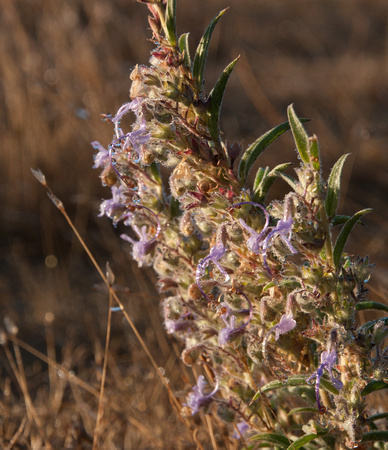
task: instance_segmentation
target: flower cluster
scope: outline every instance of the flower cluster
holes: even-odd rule
[[[335,164],[327,181],[322,178],[318,138],[308,136],[292,105],[288,109],[288,120],[264,134],[242,152],[238,144],[231,145],[221,139],[219,118],[224,90],[237,59],[226,67],[208,96],[204,88],[204,73],[211,35],[224,10],[210,22],[191,60],[187,33],[178,38],[175,32],[175,1],[141,0],[148,5],[155,47],[148,66],[136,66],[131,74],[130,102],[124,104],[113,117],[107,116],[114,126],[114,136],[107,150],[96,141],[92,145],[98,150],[93,167],[101,169],[101,181],[112,189],[112,199],[102,201],[100,213],[130,227],[135,234],[121,237],[132,245],[132,256],[140,266],[152,266],[158,277],[163,300],[163,313],[167,331],[183,343],[182,359],[188,366],[205,362],[214,377],[208,382],[216,387],[207,390],[204,376],[200,375],[185,404],[194,414],[201,409],[210,414],[216,412],[241,437],[246,431],[266,442],[266,433],[271,433],[272,442],[295,442],[315,430],[319,439],[311,448],[352,447],[365,438],[366,425],[365,395],[371,391],[370,383],[379,379],[386,388],[388,350],[384,345],[386,318],[358,326],[355,311],[367,308],[364,283],[368,281],[372,268],[367,258],[352,258],[343,251],[349,234],[367,210],[360,211],[351,218],[337,215],[341,171],[346,155]],[[284,173],[290,164],[281,164],[272,169],[259,167],[252,187],[247,184],[248,175],[261,152],[280,135],[289,130],[293,133],[300,160],[295,176]],[[289,184],[290,192],[281,200],[266,204],[267,195],[276,178]],[[130,112],[134,119],[130,131],[121,129],[122,117]],[[281,429],[270,419],[273,415],[282,419]],[[308,425],[302,426],[301,414],[309,414]],[[333,226],[341,228],[335,241],[332,235]],[[163,179],[169,171],[168,185]],[[315,379],[315,394],[310,384]]]

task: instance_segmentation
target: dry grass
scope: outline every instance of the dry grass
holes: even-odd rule
[[[153,275],[133,265],[108,219],[97,219],[99,198],[110,195],[101,186],[96,172],[92,170],[91,140],[109,141],[113,130],[98,119],[101,112],[114,112],[127,98],[129,69],[137,62],[146,63],[151,45],[147,40],[146,7],[127,0],[100,1],[96,0],[4,0],[0,6],[0,102],[0,129],[2,140],[0,172],[1,213],[0,300],[1,316],[9,318],[7,336],[2,333],[0,446],[7,448],[92,448],[103,369],[109,295],[64,219],[45,196],[42,188],[31,175],[30,167],[41,167],[57,195],[64,201],[74,222],[102,267],[108,259],[116,275],[116,291],[178,397],[192,384],[193,374],[181,365],[178,347],[166,337],[161,322]],[[350,247],[378,263],[372,287],[372,298],[386,301],[388,288],[387,232],[388,152],[388,36],[386,0],[341,2],[330,1],[214,0],[189,2],[182,0],[178,2],[180,32],[191,31],[192,44],[198,41],[201,32],[217,10],[232,6],[219,25],[212,45],[207,75],[209,88],[223,67],[239,53],[243,56],[227,90],[223,119],[228,138],[251,142],[259,133],[285,119],[286,106],[293,101],[298,114],[314,118],[307,128],[320,138],[326,172],[342,153],[352,153],[345,175],[345,190],[342,205],[345,215],[370,205],[376,212],[365,219],[367,227],[359,227]],[[200,443],[206,448],[233,448],[222,425],[196,418],[189,429],[170,404],[167,393],[141,346],[120,313],[113,313],[103,408],[98,430],[100,448],[194,448]],[[291,139],[288,135],[270,149],[261,162],[269,165],[293,159]]]

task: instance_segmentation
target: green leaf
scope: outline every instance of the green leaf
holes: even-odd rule
[[[288,448],[290,444],[290,440],[286,437],[283,435],[275,433],[260,433],[262,434],[255,435],[250,438],[250,440],[259,441],[265,441],[270,442],[278,446],[283,449],[287,449]]]
[[[372,211],[372,209],[368,208],[358,212],[350,219],[346,222],[339,235],[336,242],[333,253],[333,260],[336,267],[339,265],[344,247],[350,233],[354,226],[359,220],[362,216]]]
[[[181,53],[183,54],[184,58],[184,62],[185,66],[191,69],[191,60],[189,46],[189,33],[183,33],[185,34],[181,35],[178,41],[178,45]]]
[[[328,433],[326,432],[320,432],[316,434],[314,434],[314,433],[303,436],[294,441],[288,448],[287,450],[297,450],[301,449],[304,445],[318,438],[328,435]]]
[[[172,196],[171,195],[170,202],[170,210],[171,218],[173,218],[178,217],[181,213],[179,200]]]
[[[282,179],[289,184],[292,189],[296,192],[298,188],[297,181],[294,177],[291,176],[280,172],[279,171],[276,175],[280,178]]]
[[[357,303],[355,307],[357,311],[364,310],[381,310],[387,312],[388,312],[388,305],[373,301],[364,301]]]
[[[319,413],[319,412],[318,408],[312,407],[299,407],[291,410],[288,414],[288,416],[299,413],[306,413],[304,412],[311,413]]]
[[[306,386],[313,386],[306,382],[307,375],[295,375],[288,377],[286,381],[276,380],[272,381],[267,384],[258,390],[255,394],[251,402],[251,403],[258,399],[261,394],[265,394],[267,392],[281,388],[291,387]],[[338,391],[329,381],[322,377],[320,381],[320,387],[333,394],[338,395]]]
[[[331,222],[331,226],[335,226],[342,225],[348,221],[351,217],[346,215],[335,215]]]
[[[210,23],[201,39],[196,51],[194,58],[192,71],[193,77],[196,82],[198,88],[201,90],[203,85],[204,79],[204,74],[207,58],[211,37],[215,27],[218,21],[222,15],[226,12],[227,8],[219,13],[214,17]]]
[[[374,431],[365,432],[362,437],[361,442],[361,443],[374,441],[372,442],[388,442],[388,431],[382,430],[372,430]]]
[[[242,184],[244,184],[252,167],[256,160],[265,149],[274,141],[286,131],[290,130],[290,126],[288,122],[284,122],[265,133],[261,136],[252,144],[247,148],[242,157],[240,163],[238,172],[239,178]]]
[[[307,385],[306,379],[306,375],[294,375],[296,376],[291,376],[286,380],[284,382],[279,380],[275,380],[270,382],[258,390],[254,396],[251,402],[255,401],[259,398],[261,394],[277,389],[287,387],[292,387],[304,385]]]
[[[309,153],[309,149],[310,145],[309,142],[309,138],[301,122],[297,116],[293,108],[293,105],[290,105],[287,110],[288,118],[297,148],[298,151],[301,158],[304,163],[310,163]]]
[[[333,167],[329,176],[325,204],[326,213],[329,218],[331,218],[335,216],[337,209],[339,200],[341,176],[343,168],[345,161],[349,154],[344,154],[338,160]]]
[[[338,395],[339,393],[339,392],[330,382],[323,378],[321,378],[320,383],[320,387],[333,394],[334,395]]]
[[[152,176],[157,183],[161,184],[162,182],[160,167],[159,163],[158,163],[154,161],[154,163],[153,161],[149,167],[150,167],[150,171]]]
[[[309,150],[310,160],[311,164],[316,171],[320,170],[321,161],[320,163],[320,153],[318,140],[317,136],[313,135],[313,136],[309,138]]]
[[[361,395],[364,396],[376,391],[384,389],[388,389],[388,383],[382,380],[374,380],[370,382],[369,382],[361,392]]]
[[[269,167],[264,168],[266,169],[259,168],[255,178],[254,185],[254,192],[252,200],[257,203],[263,203],[269,191],[277,177],[278,173],[285,171],[292,163],[285,163],[277,166],[269,172]]]
[[[388,412],[384,413],[381,413],[368,417],[365,422],[368,423],[376,421],[381,419],[388,418]]]
[[[177,43],[176,32],[176,0],[167,0],[166,17],[165,16],[166,28],[166,34],[169,41],[172,46],[175,47]]]
[[[257,171],[253,185],[253,187],[254,191],[257,191],[261,183],[267,178],[269,172],[269,168],[268,166],[265,168],[259,167],[258,171]]]
[[[208,125],[210,133],[212,137],[215,141],[219,141],[219,119],[223,97],[227,82],[231,73],[237,62],[240,57],[238,56],[235,60],[230,63],[224,70],[216,83],[209,96],[208,105],[208,112],[209,116]]]

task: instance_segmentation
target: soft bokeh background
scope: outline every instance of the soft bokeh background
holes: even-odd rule
[[[93,139],[105,145],[111,140],[112,126],[100,121],[99,113],[114,113],[128,98],[130,69],[137,63],[147,63],[151,47],[146,7],[130,0],[3,0],[0,5],[0,124],[1,142],[0,165],[0,296],[1,317],[10,319],[18,327],[20,339],[55,358],[98,390],[106,327],[108,298],[95,271],[65,221],[29,170],[40,167],[57,196],[63,200],[69,213],[102,267],[109,259],[123,301],[161,367],[165,369],[173,389],[187,389],[194,378],[181,366],[176,345],[166,338],[161,322],[153,274],[137,269],[119,239],[119,234],[106,218],[97,219],[100,199],[109,197],[109,191],[101,187],[98,172],[92,169]],[[372,299],[386,302],[388,287],[387,231],[388,221],[388,3],[384,0],[327,1],[285,0],[178,0],[178,32],[189,32],[193,51],[210,19],[221,9],[231,6],[215,30],[206,75],[208,92],[224,67],[240,53],[241,57],[226,93],[222,120],[225,137],[248,144],[269,128],[285,120],[287,104],[293,103],[298,114],[312,119],[306,128],[320,139],[325,175],[342,153],[350,153],[344,173],[341,212],[349,215],[367,206],[375,210],[364,219],[365,226],[358,226],[347,248],[350,253],[368,255],[378,265],[370,285]],[[190,448],[190,438],[171,409],[165,392],[127,324],[118,313],[114,318],[107,388],[109,403],[103,425],[105,448]],[[96,417],[97,399],[85,391],[74,387],[29,352],[22,351],[30,394],[44,421],[43,429],[54,445],[88,449]],[[1,351],[2,422],[0,432],[3,446],[20,429],[20,442],[38,445],[41,438],[35,427],[23,424],[25,412],[23,396],[5,352]],[[284,136],[262,156],[261,166],[296,160],[291,135]],[[215,434],[219,447],[228,445],[221,426]],[[199,439],[206,443],[206,427],[198,421]],[[282,195],[286,188],[279,180],[274,195]]]

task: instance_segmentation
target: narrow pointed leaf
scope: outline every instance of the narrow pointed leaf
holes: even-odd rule
[[[374,380],[370,382],[369,382],[361,392],[361,395],[364,396],[368,395],[370,393],[380,390],[384,389],[388,389],[388,383],[382,380]]]
[[[259,168],[255,179],[254,186],[254,192],[252,200],[257,203],[263,203],[270,189],[277,178],[279,173],[281,173],[287,169],[292,163],[285,163],[277,166],[270,171],[268,167],[265,169]],[[262,173],[261,171],[266,171]]]
[[[319,412],[318,408],[312,407],[299,407],[291,410],[288,414],[288,416],[299,413],[306,413],[304,412],[311,413],[319,413]]]
[[[388,420],[388,412],[384,413],[381,413],[368,417],[365,422],[368,423],[376,421],[382,419],[387,418]]]
[[[365,432],[362,437],[361,440],[362,443],[367,442],[388,442],[388,431],[382,430],[372,430],[374,431]]]
[[[178,217],[181,213],[179,200],[172,196],[171,195],[170,204],[170,210],[171,218],[173,218]]]
[[[343,225],[345,223],[351,218],[351,216],[343,215],[337,215],[335,216],[334,216],[331,222],[331,226]]]
[[[210,42],[212,34],[217,23],[221,16],[225,13],[227,9],[224,9],[214,17],[210,23],[201,39],[196,51],[194,58],[192,71],[194,80],[195,80],[198,88],[202,89],[203,84],[204,80],[204,74]]]
[[[216,83],[214,87],[209,96],[208,109],[208,124],[209,130],[211,135],[214,140],[218,141],[219,137],[219,120],[223,97],[226,86],[231,73],[237,62],[240,57],[238,57],[233,61],[226,67]]]
[[[172,46],[175,47],[177,43],[176,30],[176,0],[167,0],[166,14],[165,18],[166,26],[166,34],[169,41]]]
[[[161,184],[162,182],[160,167],[159,163],[155,162],[152,162],[149,169],[151,173],[152,176],[157,183]]]
[[[306,385],[306,376],[300,375],[290,376],[286,381],[276,380],[270,382],[257,391],[253,398],[251,402],[255,401],[259,398],[261,394],[277,389],[287,387],[292,387]]]
[[[254,143],[250,145],[244,153],[241,159],[239,167],[239,178],[242,184],[244,184],[252,167],[256,160],[265,149],[280,136],[285,132],[289,130],[290,126],[288,122],[284,122],[265,133],[257,139]]]
[[[388,305],[373,301],[364,301],[357,303],[355,306],[356,310],[360,311],[361,310],[379,310],[384,311],[388,313]]]
[[[275,174],[280,178],[282,179],[289,184],[292,189],[296,192],[298,188],[297,181],[295,178],[287,174],[281,173],[283,172],[279,172]]]
[[[275,433],[260,433],[262,434],[255,435],[250,438],[250,440],[255,441],[263,441],[270,442],[278,446],[283,449],[287,449],[288,448],[290,444],[290,440],[286,437],[283,435]]]
[[[299,154],[301,158],[304,163],[310,163],[309,152],[309,138],[301,122],[297,116],[293,108],[293,105],[290,105],[287,110],[288,118],[294,138]]]
[[[310,160],[311,164],[316,171],[319,171],[320,169],[321,164],[320,159],[320,153],[318,139],[316,135],[313,135],[313,136],[309,138],[309,150]]]
[[[329,218],[334,217],[336,213],[338,205],[340,193],[340,186],[342,170],[346,159],[350,154],[343,154],[335,164],[332,169],[328,180],[327,193],[325,204],[326,213]]]
[[[184,62],[185,66],[191,69],[191,60],[189,46],[189,33],[186,33],[181,36],[180,37],[178,43],[180,51],[184,56]]]
[[[306,379],[309,375],[295,375],[288,377],[286,381],[276,380],[272,381],[267,384],[258,390],[251,401],[251,403],[258,399],[260,395],[270,391],[282,388],[302,386],[309,386],[313,387],[312,384],[307,383]],[[329,392],[335,395],[338,395],[338,391],[326,378],[321,378],[320,386]]]
[[[313,433],[308,435],[303,436],[295,441],[289,446],[287,450],[297,450],[301,449],[304,445],[318,438],[328,435],[328,433],[326,432],[318,432],[317,434]]]
[[[346,222],[341,231],[338,237],[334,248],[333,255],[333,260],[336,267],[338,267],[342,254],[344,247],[350,233],[354,226],[359,220],[362,216],[372,211],[372,209],[368,208],[358,212],[350,219]]]
[[[262,182],[267,178],[269,172],[269,168],[268,166],[265,168],[259,167],[258,171],[257,171],[253,186],[254,191],[258,191],[257,190]]]
[[[320,387],[333,394],[334,395],[338,395],[339,393],[339,391],[327,380],[323,378],[321,378]]]

